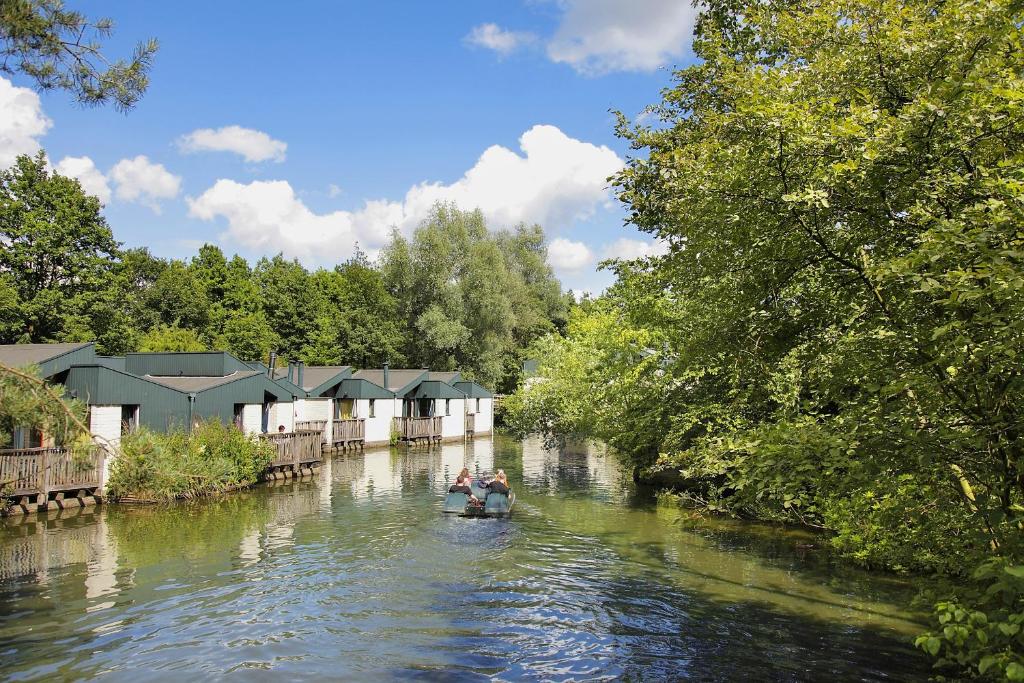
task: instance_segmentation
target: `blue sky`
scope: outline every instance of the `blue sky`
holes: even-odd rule
[[[687,63],[693,13],[687,4],[662,0],[559,0],[426,2],[307,2],[288,6],[258,2],[175,3],[69,2],[92,17],[112,16],[117,27],[104,52],[124,56],[139,39],[155,37],[161,42],[145,99],[127,116],[109,108],[81,109],[62,91],[36,95],[20,88],[31,84],[16,75],[0,85],[0,161],[41,146],[59,170],[76,177],[105,200],[107,218],[117,238],[129,246],[147,246],[159,256],[188,257],[206,240],[251,258],[282,251],[314,267],[346,260],[356,243],[373,254],[394,226],[408,233],[436,199],[454,200],[464,208],[482,207],[494,228],[524,220],[543,224],[551,241],[551,262],[567,287],[600,291],[611,278],[593,267],[604,255],[635,255],[656,248],[647,237],[623,225],[623,214],[603,179],[626,159],[628,147],[613,136],[611,108],[634,116],[670,83],[670,67]]]

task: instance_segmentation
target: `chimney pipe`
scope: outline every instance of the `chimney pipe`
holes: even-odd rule
[[[277,358],[277,354],[275,351],[271,351],[269,355],[268,368],[268,376],[273,378]]]
[[[304,362],[298,361],[296,366],[297,374],[296,380],[295,384],[301,388],[303,387]]]
[[[388,390],[389,382],[389,363],[384,361],[383,366],[383,378],[384,388]]]
[[[288,381],[294,383],[294,369],[295,363],[289,360],[288,369],[288,373],[287,377]]]

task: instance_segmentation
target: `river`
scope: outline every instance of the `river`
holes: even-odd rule
[[[920,617],[905,610],[914,588],[891,577],[838,568],[814,536],[772,527],[693,517],[678,508],[657,504],[649,491],[637,491],[598,445],[546,451],[539,441],[493,437],[427,450],[381,450],[333,457],[313,481],[263,486],[213,500],[148,508],[111,506],[0,521],[0,678],[11,680],[87,678],[133,681],[178,679],[299,680],[481,679],[530,680],[925,680],[929,664],[911,647],[912,636],[921,630]],[[518,496],[511,519],[467,519],[441,514],[442,491],[463,465],[483,473],[504,467]]]

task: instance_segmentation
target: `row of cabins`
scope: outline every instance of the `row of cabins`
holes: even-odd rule
[[[115,454],[122,434],[141,425],[157,431],[189,428],[202,420],[231,421],[247,433],[274,435],[316,430],[327,447],[359,447],[404,442],[459,440],[493,431],[493,395],[479,384],[464,379],[458,372],[434,372],[424,369],[356,369],[349,366],[307,366],[295,362],[281,368],[243,361],[226,352],[132,353],[112,358],[96,354],[94,343],[0,345],[0,363],[17,369],[36,365],[45,379],[88,405],[88,426],[99,443]],[[55,449],[51,436],[29,430],[14,429],[11,449]]]

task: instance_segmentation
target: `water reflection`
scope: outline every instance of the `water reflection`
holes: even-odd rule
[[[148,508],[104,508],[0,523],[0,653],[8,678],[81,677],[164,679],[182,675],[293,678],[429,678],[626,679],[897,680],[921,677],[927,669],[906,638],[919,627],[902,608],[910,589],[902,583],[832,567],[822,551],[797,549],[811,540],[777,528],[690,519],[680,510],[659,506],[624,479],[611,456],[598,445],[578,444],[548,452],[536,441],[516,442],[498,437],[411,451],[384,450],[338,454],[313,481],[281,482],[214,500]],[[463,466],[478,474],[505,468],[519,495],[516,514],[509,520],[473,520],[440,514],[441,493]]]

